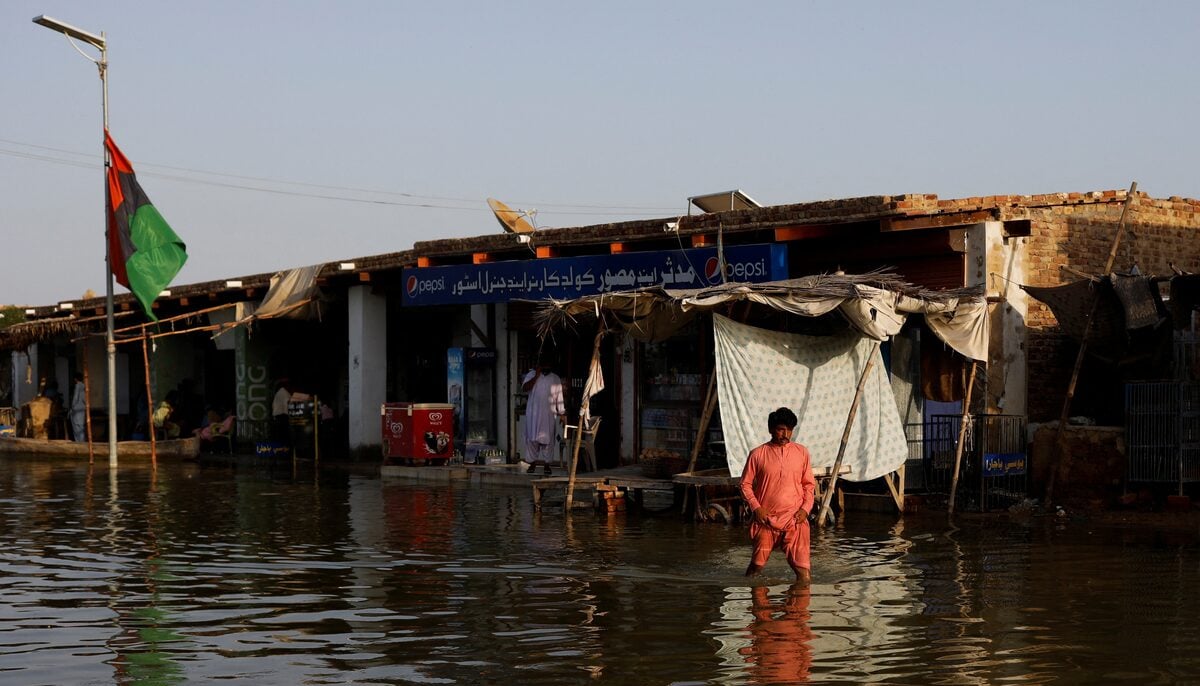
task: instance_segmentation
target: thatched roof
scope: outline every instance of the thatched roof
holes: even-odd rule
[[[0,350],[23,350],[35,343],[50,340],[62,336],[75,337],[81,333],[81,325],[78,319],[71,317],[66,318],[39,320],[15,324],[0,331]],[[103,319],[101,323],[103,328]]]
[[[104,333],[106,326],[106,317],[100,316],[80,317],[76,315],[36,320],[15,324],[0,331],[0,350],[7,351],[23,350],[34,344],[53,340],[62,337],[74,339],[87,335]],[[116,312],[114,318],[125,318],[135,315],[131,312]]]

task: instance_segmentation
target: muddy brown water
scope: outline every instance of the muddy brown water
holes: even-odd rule
[[[0,467],[0,684],[205,683],[304,684],[752,684],[761,683],[1054,684],[1095,683],[1168,684],[1200,681],[1200,559],[1195,532],[1113,526],[1072,518],[964,518],[948,530],[945,519],[856,515],[813,536],[814,585],[807,592],[789,588],[786,564],[773,558],[762,581],[749,585],[740,575],[749,554],[744,529],[713,524],[696,525],[672,515],[533,513],[530,493],[518,488],[423,484],[264,465],[123,467],[119,470],[14,458]]]

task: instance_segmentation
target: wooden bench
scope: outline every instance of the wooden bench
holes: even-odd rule
[[[569,477],[562,476],[538,479],[531,482],[533,490],[533,498],[535,510],[540,510],[543,496],[547,490],[561,489],[565,492],[569,482]],[[586,477],[576,476],[574,485],[573,502],[575,507],[591,507],[592,497],[585,498],[577,497],[582,493],[595,490],[596,486],[605,483],[605,477]]]
[[[739,520],[743,502],[739,489],[741,480],[740,476],[730,476],[727,469],[714,469],[676,474],[673,478],[674,483],[681,484],[695,494],[695,518],[699,521],[723,520],[727,523]],[[814,470],[816,485],[814,503],[819,504],[822,492],[827,488],[833,477],[831,466]],[[839,470],[839,477],[851,472],[849,465],[843,465]],[[720,488],[725,490],[725,494],[714,494],[720,492]]]

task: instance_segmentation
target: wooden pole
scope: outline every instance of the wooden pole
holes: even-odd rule
[[[90,391],[88,365],[88,349],[85,338],[84,354],[83,357],[83,371],[85,391],[85,422],[89,453],[89,464],[94,464],[94,449],[91,418]]]
[[[863,370],[860,375],[851,406],[847,417],[836,460],[833,469],[830,483],[824,491],[817,521],[818,525],[824,525],[827,517],[832,518],[830,510],[831,499],[836,486],[838,476],[847,446],[851,429],[861,400],[862,392],[869,374],[873,366],[879,347],[879,342],[875,341],[872,346]]]
[[[142,347],[144,366],[145,388],[147,397],[148,415],[148,430],[150,442],[152,467],[156,467],[156,442],[154,422],[154,409],[152,399],[150,370],[148,352],[148,341],[146,334],[145,326],[143,324],[142,329]]]
[[[585,419],[590,403],[590,397],[585,391],[581,400],[575,438],[572,451],[572,457],[569,469],[569,474],[565,504],[565,514],[570,515],[573,504],[573,494],[578,458],[581,445]],[[605,332],[602,324],[600,324],[595,339],[591,365],[598,364],[601,343]],[[589,375],[591,367],[589,365]]]
[[[686,472],[690,473],[694,470],[705,433],[706,433],[711,416],[716,404],[716,370],[714,369],[708,385],[701,418],[698,428],[696,439],[692,449]],[[682,507],[682,514],[686,515],[688,507],[691,489],[685,489]]]
[[[692,448],[689,462],[686,471],[690,472],[694,470],[707,428],[713,411],[715,407],[716,385],[716,370],[714,369],[707,387],[703,410],[698,428],[696,439]]]
[[[953,515],[955,508],[956,496],[960,473],[960,469],[966,432],[970,416],[970,407],[974,381],[978,362],[972,359],[971,363],[966,393],[963,404],[960,426],[956,448],[949,503],[948,508],[949,514]]]
[[[1058,453],[1050,471],[1044,496],[1045,507],[1049,507],[1052,501],[1056,478],[1060,466],[1059,462],[1065,454],[1065,431],[1069,416],[1070,408],[1076,389],[1077,382],[1086,353],[1088,340],[1099,306],[1098,291],[1093,290],[1090,311],[1081,339],[1080,346],[1073,368],[1061,411],[1055,444]],[[1131,185],[1124,203],[1115,235],[1102,276],[1110,274],[1114,263],[1120,242],[1123,236],[1128,211],[1134,199],[1137,186],[1136,180]]]

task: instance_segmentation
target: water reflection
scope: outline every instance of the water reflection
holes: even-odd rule
[[[1195,533],[1104,528],[1085,521],[1005,521],[963,518],[957,530],[942,521],[863,515],[813,535],[813,587],[790,589],[791,572],[780,558],[767,567],[761,585],[747,586],[741,575],[748,551],[744,530],[658,517],[537,514],[524,490],[405,483],[284,466],[102,468],[15,460],[0,465],[0,615],[0,669],[10,683],[189,683],[217,679],[257,683],[723,683],[870,682],[961,684],[1079,682],[1176,683],[1200,678],[1200,637],[1195,626],[1200,565]]]

